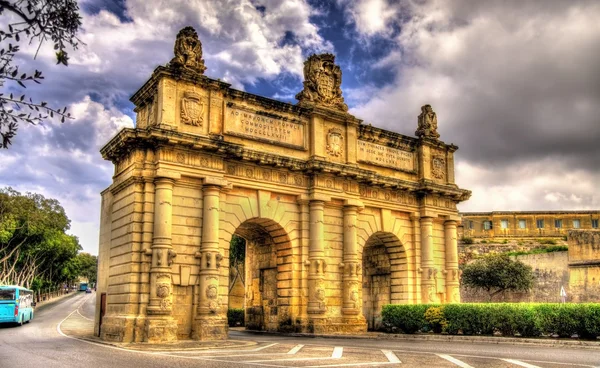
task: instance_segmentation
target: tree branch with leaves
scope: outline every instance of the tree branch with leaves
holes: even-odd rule
[[[48,41],[52,42],[56,55],[57,64],[68,65],[68,58],[67,46],[76,49],[81,42],[77,37],[77,33],[81,25],[81,18],[76,0],[0,0],[0,24],[7,24],[0,31],[0,87],[5,87],[6,82],[15,83],[24,90],[29,82],[40,84],[44,77],[41,71],[27,72],[20,73],[19,65],[15,65],[15,56],[20,50],[19,42],[26,40],[31,44],[37,41],[38,47],[34,57],[35,58],[42,44]],[[71,117],[66,108],[52,108],[45,101],[35,102],[22,93],[9,93],[1,92],[0,97],[0,147],[7,148],[12,143],[12,139],[16,136],[19,124],[26,123],[35,125],[48,119],[59,118],[61,122]]]

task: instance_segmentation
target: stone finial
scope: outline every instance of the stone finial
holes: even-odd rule
[[[177,35],[174,48],[174,53],[175,57],[170,61],[170,66],[178,68],[184,68],[198,73],[203,74],[206,69],[202,55],[202,45],[194,28],[189,26],[180,30]]]
[[[341,86],[342,73],[340,67],[335,64],[335,56],[327,53],[318,55],[313,54],[304,62],[304,89],[294,97],[299,101],[299,105],[306,104],[316,104],[346,112],[349,108],[344,102],[342,95]]]
[[[431,105],[428,104],[421,107],[421,113],[418,117],[418,128],[415,133],[416,136],[420,138],[422,137],[426,138],[437,139],[441,136],[437,132],[437,117],[436,113],[432,109]]]

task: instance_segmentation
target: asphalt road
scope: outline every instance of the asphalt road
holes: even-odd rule
[[[0,326],[0,368],[6,367],[23,368],[83,367],[87,368],[104,367],[108,368],[125,367],[297,367],[313,368],[330,367],[480,367],[600,367],[600,349],[586,349],[571,347],[551,347],[478,343],[401,340],[378,340],[289,337],[273,335],[256,335],[240,331],[230,331],[230,339],[247,342],[236,347],[215,348],[199,350],[182,347],[175,345],[163,350],[130,350],[109,345],[99,344],[61,335],[57,326],[65,327],[74,318],[87,320],[93,318],[95,294],[79,294],[37,309],[34,321],[21,327]]]

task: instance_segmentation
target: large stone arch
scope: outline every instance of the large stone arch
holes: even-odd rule
[[[273,331],[297,322],[301,309],[300,300],[301,274],[292,271],[299,268],[301,253],[299,223],[299,209],[296,197],[280,193],[240,187],[235,187],[224,195],[224,203],[221,210],[220,245],[227,259],[229,258],[229,242],[234,234],[246,239],[246,263],[244,268],[246,277],[245,294],[245,314],[248,328]],[[264,287],[270,287],[274,277],[276,282],[276,287],[270,290]],[[222,273],[221,278],[228,280],[229,273]],[[258,251],[263,260],[255,260]],[[257,324],[257,320],[262,318],[262,323]],[[267,298],[270,302],[262,304]]]

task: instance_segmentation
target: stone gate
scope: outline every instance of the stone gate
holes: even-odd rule
[[[247,240],[245,309],[248,328],[321,333],[357,332],[380,327],[382,304],[460,302],[456,233],[457,203],[469,198],[470,192],[455,186],[453,153],[458,149],[439,140],[436,115],[428,104],[421,109],[415,138],[376,128],[349,114],[341,92],[341,71],[331,54],[313,55],[305,62],[303,90],[297,95],[297,106],[232,89],[229,84],[206,77],[201,44],[194,29],[186,27],[177,36],[174,58],[165,67],[161,66],[132,98],[137,116],[135,129],[123,129],[101,149],[102,156],[115,164],[113,182],[102,194],[96,334],[107,340],[161,342],[183,339],[226,339],[228,334],[227,319],[230,239],[234,233]]]

